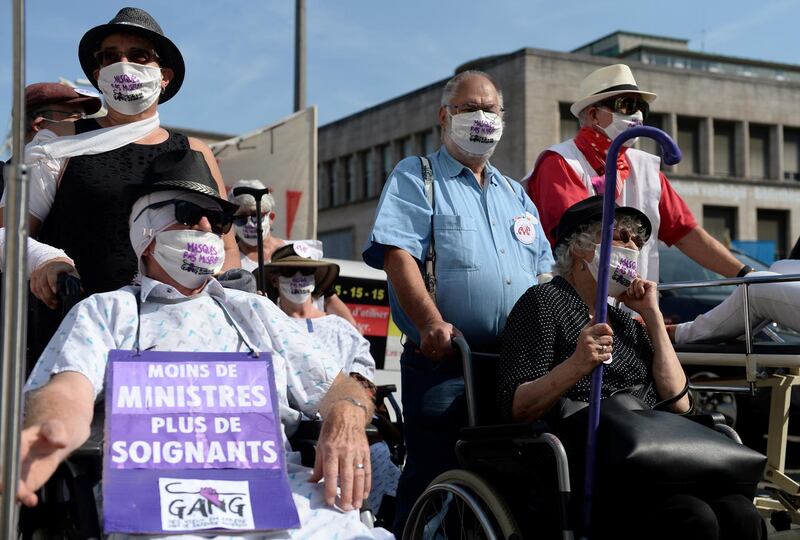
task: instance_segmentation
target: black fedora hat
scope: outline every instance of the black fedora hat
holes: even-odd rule
[[[221,196],[217,188],[217,184],[201,152],[189,149],[181,149],[164,153],[158,156],[153,160],[145,178],[145,182],[134,190],[134,199],[156,191],[177,190],[201,194],[219,203],[223,211],[232,214],[238,209],[238,205],[230,202]]]
[[[554,235],[556,239],[555,248],[564,242],[583,225],[602,219],[603,209],[603,196],[596,195],[573,204],[565,211],[554,231]],[[645,230],[644,242],[649,239],[652,233],[652,224],[646,215],[638,209],[631,207],[620,207],[615,202],[615,217],[624,216],[630,216],[639,220]]]
[[[150,14],[139,8],[126,7],[121,9],[109,23],[97,26],[86,32],[80,41],[78,53],[81,66],[87,77],[98,90],[99,88],[93,73],[98,66],[94,56],[104,38],[113,33],[133,33],[144,37],[153,42],[156,51],[160,58],[161,67],[173,69],[174,76],[159,99],[159,103],[166,102],[177,93],[181,86],[185,75],[185,66],[183,58],[177,46],[165,36],[160,26]]]

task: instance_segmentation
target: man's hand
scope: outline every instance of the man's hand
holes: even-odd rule
[[[51,309],[57,308],[59,304],[57,283],[59,274],[66,273],[79,278],[77,271],[69,259],[61,258],[54,258],[40,265],[31,272],[30,277],[30,286],[31,292]]]
[[[17,500],[24,505],[31,507],[39,503],[35,492],[49,479],[56,470],[61,461],[67,457],[69,441],[66,427],[61,421],[51,420],[37,425],[33,425],[23,430],[21,434],[20,447],[20,480],[18,489]]]
[[[371,489],[371,473],[370,452],[365,430],[367,420],[365,410],[347,400],[339,400],[330,408],[324,421],[316,450],[315,467],[309,482],[317,482],[324,477],[326,503],[332,506],[335,502],[343,511],[361,507],[363,500],[368,497]],[[337,485],[342,489],[337,503],[336,493]]]
[[[426,357],[437,360],[454,354],[454,350],[451,342],[453,337],[461,334],[461,332],[451,324],[440,320],[420,328],[420,350]]]

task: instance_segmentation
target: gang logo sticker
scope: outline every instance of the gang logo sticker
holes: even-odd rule
[[[159,478],[159,490],[162,527],[164,531],[182,531],[220,528],[238,530],[251,530],[255,528],[248,481],[230,481],[205,479]]]

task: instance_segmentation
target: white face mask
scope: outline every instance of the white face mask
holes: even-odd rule
[[[608,296],[616,298],[626,291],[630,284],[638,275],[638,266],[639,250],[627,248],[612,245],[609,265]],[[590,271],[596,282],[598,278],[600,254],[600,245],[596,243],[594,258],[587,264]]]
[[[192,289],[198,288],[222,268],[224,261],[224,243],[220,236],[210,232],[194,230],[169,230],[158,233],[155,238],[155,248],[153,252],[153,258],[165,271],[170,277],[183,286]]]
[[[638,111],[632,115],[623,115],[612,111],[612,122],[606,127],[602,129],[612,141],[618,136],[626,130],[632,127],[643,125],[643,115],[641,111]],[[631,147],[638,139],[638,137],[629,139],[622,144],[626,147]]]
[[[253,246],[257,245],[258,240],[257,227],[257,217],[254,215],[248,217],[247,221],[244,226],[234,225],[236,234],[244,243]],[[270,230],[269,214],[265,214],[262,218],[262,238],[268,238]]]
[[[305,276],[298,272],[291,277],[278,276],[280,295],[289,301],[295,304],[304,304],[309,298],[315,287],[315,277],[313,274],[309,276]]]
[[[480,110],[472,112],[450,115],[450,136],[456,145],[469,154],[477,156],[487,156],[491,154],[502,136],[503,128],[502,118],[497,114],[487,113]]]
[[[112,109],[122,114],[129,115],[134,115],[142,113],[154,104],[160,98],[162,78],[161,68],[156,66],[148,66],[126,62],[117,62],[101,69],[98,78],[98,85],[103,94],[107,105]]]

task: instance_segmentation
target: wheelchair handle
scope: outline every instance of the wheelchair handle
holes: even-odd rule
[[[462,336],[456,336],[452,338],[452,345],[460,354],[463,370],[468,420],[469,427],[477,427],[477,409],[475,389],[474,376],[472,369],[472,354],[466,339]]]
[[[60,273],[57,278],[57,290],[62,310],[64,314],[68,313],[74,305],[78,303],[82,298],[82,284],[79,278],[67,273]]]

